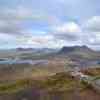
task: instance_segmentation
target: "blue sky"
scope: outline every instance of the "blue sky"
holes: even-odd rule
[[[0,48],[4,48],[29,47],[34,47],[38,48],[41,47],[41,48],[45,47],[54,48],[58,48],[64,46],[82,45],[86,45],[92,48],[96,49],[100,49],[100,5],[99,7],[100,1],[98,0],[0,0],[0,43],[1,47]]]

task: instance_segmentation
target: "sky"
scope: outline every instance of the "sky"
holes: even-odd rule
[[[100,50],[100,1],[98,0],[0,0],[0,49],[5,49],[22,47],[27,48],[60,48],[64,46],[84,45],[86,45],[94,49],[96,49]]]

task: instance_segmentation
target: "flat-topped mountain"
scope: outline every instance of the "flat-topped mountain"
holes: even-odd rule
[[[59,53],[68,53],[77,51],[80,52],[94,52],[94,51],[86,46],[76,46],[68,47],[66,46],[62,48]]]
[[[83,58],[87,59],[85,58],[90,59],[100,59],[100,52],[92,50],[92,49],[86,46],[76,46],[68,47],[66,46],[62,48],[58,53],[60,55],[67,56],[73,58],[77,58],[75,59],[79,58],[77,59]]]

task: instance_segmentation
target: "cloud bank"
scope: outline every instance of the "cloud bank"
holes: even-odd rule
[[[1,0],[0,3],[0,42],[1,46],[0,48],[4,48],[23,47],[46,47],[57,48],[67,45],[65,46],[80,45],[86,45],[96,49],[100,49],[100,12],[99,14],[100,9],[99,4],[100,2],[97,0],[91,0],[93,1],[87,0],[74,0],[76,1],[70,0],[22,0],[13,0],[13,2],[12,2],[8,0]]]

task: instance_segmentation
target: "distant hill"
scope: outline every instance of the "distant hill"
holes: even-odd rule
[[[70,47],[64,47],[58,52],[62,54],[62,53],[66,54],[65,53],[77,52],[75,51],[80,52],[94,52],[94,51],[86,46],[74,46]]]
[[[46,48],[16,48],[16,51],[21,52],[30,52],[39,53],[43,53],[56,52],[56,49]]]
[[[100,59],[100,52],[92,50],[92,49],[86,46],[76,46],[68,47],[66,46],[62,48],[58,53],[58,55],[66,56],[77,59],[83,58],[86,59]]]
[[[16,48],[16,51],[26,51],[33,50],[33,48]]]

